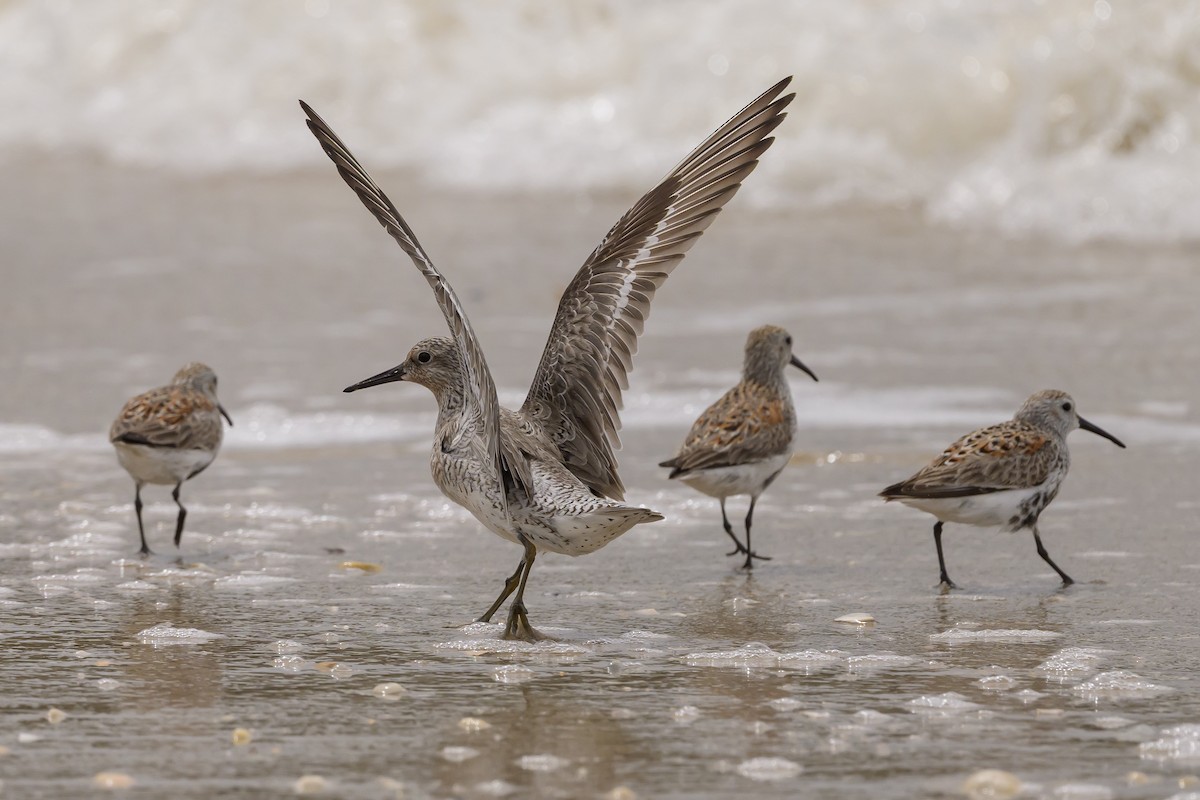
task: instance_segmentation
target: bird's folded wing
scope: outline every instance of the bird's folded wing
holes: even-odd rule
[[[625,492],[617,473],[614,448],[619,448],[619,413],[637,345],[654,293],[755,167],[773,140],[769,134],[778,126],[793,95],[779,96],[790,82],[789,77],[769,89],[712,134],[612,227],[566,288],[522,412],[540,423],[553,439],[569,469],[594,492],[619,500]]]
[[[497,476],[508,472],[528,496],[532,497],[532,478],[527,461],[517,453],[501,453],[499,406],[495,384],[476,336],[454,290],[434,265],[394,205],[332,129],[309,105],[300,101],[307,118],[307,125],[336,166],[339,173],[365,206],[408,255],[427,280],[443,313],[452,336],[459,349],[466,380],[466,412],[476,418],[491,461],[495,464]]]
[[[213,412],[216,406],[201,393],[184,391],[174,385],[155,389],[131,399],[123,408],[110,429],[110,441],[164,448],[190,449],[211,438],[212,427],[220,427],[220,421]]]
[[[1009,422],[979,430],[953,443],[932,463],[908,479],[889,487],[882,492],[883,496],[927,498],[961,497],[1036,486],[1046,480],[1058,456],[1059,445],[1043,433],[1019,423]]]
[[[776,456],[788,450],[792,432],[793,420],[784,414],[782,406],[773,395],[753,392],[740,385],[731,390],[707,409],[695,422],[676,457],[666,464],[672,467],[671,478],[694,471],[749,464]]]

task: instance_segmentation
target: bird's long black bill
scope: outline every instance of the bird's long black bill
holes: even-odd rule
[[[347,393],[391,382],[400,381],[404,380],[404,369],[402,364],[384,372],[378,374],[346,388],[343,391]]]
[[[793,355],[790,360],[791,365],[796,367],[807,374],[816,382],[819,380],[815,374],[795,356]]]
[[[1114,436],[1095,425],[1080,417],[1079,420],[1079,428],[1093,433],[1109,440],[1121,448],[1126,448],[1126,445]]]
[[[224,418],[231,428],[234,424],[227,412],[222,405],[218,404],[218,408],[219,412]]]

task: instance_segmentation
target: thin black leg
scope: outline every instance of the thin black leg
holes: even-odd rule
[[[733,556],[742,553],[748,552],[746,547],[742,545],[740,541],[734,532],[726,514],[725,498],[721,498],[720,503],[722,515],[723,526],[725,531],[735,543],[736,549],[726,554],[728,556]]]
[[[140,495],[141,483],[136,483],[135,496],[135,509],[141,542],[140,554],[144,556],[150,555],[152,552],[148,546],[145,536],[142,516],[143,504]]]
[[[744,568],[751,569],[753,566],[753,559],[766,560],[771,560],[771,557],[760,556],[752,551],[751,546],[751,533],[752,519],[757,499],[757,495],[752,495],[747,515],[745,520],[746,542],[746,560],[744,564]]]
[[[524,542],[525,554],[523,561],[524,567],[516,594],[511,604],[503,638],[530,641],[536,641],[546,638],[530,626],[527,614],[527,610],[523,602],[523,595],[530,572],[536,556],[536,549],[530,542]]]
[[[181,502],[179,496],[182,484],[182,481],[175,486],[172,496],[179,508],[179,514],[178,514],[174,541],[177,548],[179,547],[186,517],[188,512]]]
[[[503,590],[488,610],[475,621],[485,623],[490,622],[492,617],[504,602],[518,587],[521,575],[525,568],[525,561],[523,557],[516,570],[510,577],[505,580]]]
[[[1074,583],[1074,580],[1055,564],[1044,547],[1039,535],[1036,524],[1032,528],[1038,554],[1047,563],[1058,573],[1062,580],[1064,586],[1068,586]]]
[[[943,525],[943,521],[939,520],[934,525],[933,531],[939,563],[940,575],[940,585],[947,588],[957,588],[953,581],[949,577],[946,568],[944,558],[941,538]]]

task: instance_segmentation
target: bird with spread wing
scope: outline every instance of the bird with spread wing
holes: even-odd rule
[[[488,621],[513,592],[504,638],[533,640],[542,636],[530,626],[523,595],[536,555],[541,550],[575,556],[593,552],[636,525],[663,519],[654,511],[625,504],[614,451],[618,446],[619,412],[637,344],[656,291],[757,165],[794,94],[782,95],[791,78],[775,84],[719,128],[616,222],[575,275],[561,297],[551,331],[527,398],[519,410],[502,409],[485,357],[458,296],[427,254],[400,213],[329,125],[302,100],[307,124],[347,184],[426,276],[452,335],[425,339],[414,345],[400,365],[346,388],[348,392],[395,381],[417,382],[432,391],[439,405],[430,471],[445,496],[468,509],[490,531],[523,547],[521,562],[481,621]]]

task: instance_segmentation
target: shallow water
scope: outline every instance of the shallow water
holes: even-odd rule
[[[338,797],[672,797],[954,797],[977,770],[1002,769],[1018,776],[1024,798],[1164,798],[1199,789],[1200,714],[1195,475],[1200,462],[1200,326],[1193,308],[1200,289],[1192,252],[1163,248],[1077,247],[944,232],[905,215],[781,216],[734,202],[658,295],[628,393],[622,471],[632,499],[667,515],[586,558],[539,557],[527,597],[533,623],[557,641],[533,646],[499,642],[497,626],[473,625],[520,555],[438,494],[426,470],[434,401],[418,386],[392,386],[347,396],[339,388],[398,362],[413,341],[444,329],[426,285],[329,170],[254,180],[184,180],[79,161],[12,166],[0,193],[6,288],[0,323],[0,687],[0,773],[4,797],[87,797],[99,772],[132,778],[129,796],[254,797],[319,789]],[[562,286],[629,197],[446,195],[386,172],[378,176],[464,298],[507,403],[519,403]],[[958,433],[1007,417],[1028,393],[1048,386],[1071,390],[1085,415],[1127,442],[1128,451],[1075,432],[1072,476],[1041,524],[1051,554],[1080,583],[1064,591],[1027,536],[948,527],[947,563],[962,591],[939,594],[928,517],[878,502],[873,493],[914,470]],[[754,547],[775,558],[746,575],[728,557],[715,502],[667,481],[653,465],[673,452],[692,418],[736,378],[744,332],[763,321],[786,325],[821,382],[792,381],[802,429],[797,457],[758,505]],[[131,488],[103,437],[125,397],[161,382],[192,357],[211,363],[235,424],[214,467],[183,488],[190,514],[181,552],[170,546],[175,509],[164,489],[146,491],[151,559],[137,559]],[[873,624],[836,621],[869,613]]]

